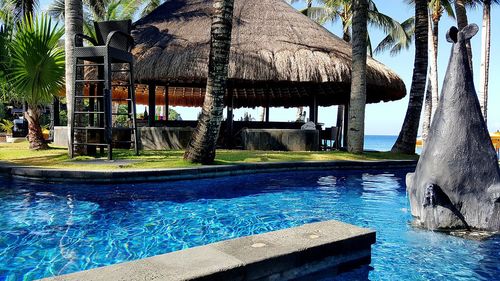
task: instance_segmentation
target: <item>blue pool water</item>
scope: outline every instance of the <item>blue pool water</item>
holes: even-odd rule
[[[347,280],[365,278],[373,280],[495,280],[500,276],[500,237],[481,242],[467,240],[413,228],[408,224],[411,219],[404,186],[405,171],[321,171],[250,175],[180,182],[93,186],[53,184],[39,184],[0,178],[0,280],[29,280],[87,269],[137,259],[226,239],[286,228],[312,222],[334,219],[377,230],[377,242],[373,247],[372,264],[341,276]]]

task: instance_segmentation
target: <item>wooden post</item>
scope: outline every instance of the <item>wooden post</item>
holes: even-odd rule
[[[344,116],[343,133],[343,147],[346,148],[347,148],[347,137],[349,115],[349,105],[347,102],[344,106]]]
[[[270,119],[269,114],[270,116],[270,100],[269,93],[266,93],[266,98],[265,115],[265,122],[269,123]]]
[[[169,88],[169,86],[167,85],[165,85],[165,98],[164,103],[165,121],[168,121],[169,117],[169,103],[168,99],[169,93],[168,94]]]
[[[149,85],[148,83],[148,90],[149,94],[148,101],[149,110],[148,121],[148,126],[150,127],[154,127],[155,125],[155,119],[156,111],[155,113],[156,101],[156,86],[154,83],[150,83]]]
[[[318,105],[318,101],[316,97],[316,96],[315,94],[313,98],[314,114],[314,121],[313,119],[314,124],[318,124],[318,109],[319,109]]]
[[[310,107],[309,108],[310,111],[309,116],[309,121],[311,121],[315,123],[315,125],[318,121],[318,115],[317,110],[318,112],[318,107],[316,95],[313,95]]]
[[[52,115],[53,126],[60,126],[60,102],[58,98],[56,97],[54,97],[53,100],[53,117]]]
[[[59,126],[60,124],[60,118],[59,113],[60,109],[59,100],[56,96],[55,98],[54,96],[52,104],[50,107],[51,110],[50,111],[51,118],[50,119],[50,132],[49,139],[54,140],[54,134],[55,126]]]
[[[227,139],[226,144],[228,148],[232,148],[233,146],[233,109],[234,103],[232,91],[233,90],[229,89],[227,91],[228,98],[227,111],[226,128],[227,132],[226,133],[226,137]]]

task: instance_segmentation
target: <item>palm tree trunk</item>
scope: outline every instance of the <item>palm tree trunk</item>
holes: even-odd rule
[[[65,73],[66,99],[67,107],[68,129],[68,140],[71,140],[71,133],[70,126],[72,126],[72,113],[75,107],[79,107],[79,105],[73,105],[73,98],[76,90],[83,90],[81,89],[75,89],[75,67],[73,59],[74,57],[74,53],[73,49],[75,45],[75,34],[79,33],[83,33],[83,7],[82,0],[65,0],[65,58],[66,62]],[[71,148],[68,144],[68,154]],[[77,44],[81,44],[81,42],[76,42]]]
[[[429,55],[431,56],[430,61],[430,76],[429,78],[431,83],[432,103],[432,113],[431,120],[435,113],[439,99],[438,71],[438,48],[439,26],[439,19],[434,19],[430,22],[432,22],[431,27],[431,36],[428,37],[432,39],[429,41],[430,47],[430,51]]]
[[[43,136],[42,130],[40,124],[40,118],[41,114],[38,108],[34,107],[28,106],[28,110],[23,114],[28,122],[28,137],[29,145],[30,149],[35,150],[41,150],[48,149],[48,146]]]
[[[401,131],[396,142],[392,148],[392,152],[401,153],[414,154],[419,123],[421,114],[427,76],[428,60],[428,6],[426,0],[415,0],[415,58],[412,82],[408,107]]]
[[[353,6],[352,29],[352,68],[351,91],[349,111],[348,134],[347,138],[348,142],[348,151],[354,153],[362,153],[364,145],[364,129],[366,97],[367,42],[368,0],[353,0]]]
[[[468,21],[466,9],[465,5],[466,1],[467,0],[455,0],[454,4],[457,22],[458,28],[460,31],[468,25]],[[466,46],[468,55],[469,63],[471,71],[473,70],[472,55],[472,50],[470,42],[470,40],[466,40]]]
[[[348,127],[344,123],[344,117],[345,105],[344,105],[339,104],[337,108],[337,119],[336,126],[340,132],[339,139],[340,143],[336,145],[339,147],[345,147],[341,144],[342,142],[342,138],[343,134],[345,139],[346,137],[343,133],[345,127]],[[349,43],[351,42],[351,38],[350,29],[347,22],[343,21],[342,23],[343,25],[343,39],[344,41]],[[348,142],[344,142],[345,145]]]
[[[226,85],[228,74],[228,67],[230,51],[234,0],[214,0],[214,14],[212,20],[211,37],[211,41],[208,70],[207,87],[202,111],[195,130],[184,155],[184,159],[196,163],[209,164],[213,162],[215,158],[216,146],[222,120],[224,105],[224,97],[227,88]]]
[[[424,112],[422,128],[422,139],[424,146],[427,139],[430,128],[431,121],[432,117],[433,107],[437,106],[437,103],[436,106],[433,105],[432,94],[432,87],[430,79],[428,79],[427,84],[427,89],[425,94],[424,107]],[[429,74],[429,78],[431,76],[430,72]]]
[[[428,31],[431,36],[429,36],[429,52],[430,60],[429,75],[427,83],[427,88],[425,97],[424,118],[422,128],[422,139],[424,143],[427,139],[432,119],[436,110],[439,99],[438,78],[438,46],[439,24],[439,17],[434,17],[432,10],[430,10],[429,17],[429,22]]]
[[[490,12],[491,8],[491,0],[485,0],[483,4],[484,5],[483,10],[482,40],[482,47],[480,73],[480,81],[479,92],[478,90],[480,104],[484,119],[487,125],[488,96],[489,78],[489,73],[491,38],[491,16]]]

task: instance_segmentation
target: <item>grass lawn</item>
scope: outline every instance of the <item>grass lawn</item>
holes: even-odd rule
[[[42,151],[29,151],[27,142],[22,142],[13,144],[7,143],[0,143],[0,161],[9,163],[39,167],[52,168],[87,170],[144,169],[193,167],[198,165],[186,162],[182,158],[184,151],[142,151],[140,156],[134,156],[132,150],[114,150],[114,161],[107,161],[97,160],[93,157],[78,157],[74,159],[69,159],[66,148],[56,147],[52,147],[48,150]],[[337,151],[329,152],[286,152],[264,151],[224,150],[217,150],[216,164],[230,164],[264,162],[304,161],[337,160],[372,160],[391,159],[395,160],[410,159],[418,159],[418,156],[411,156],[386,152],[370,152],[360,155]]]

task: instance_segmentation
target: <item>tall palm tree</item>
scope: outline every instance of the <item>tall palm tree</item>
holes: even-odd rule
[[[3,9],[0,9],[0,102],[3,101],[8,100],[8,94],[10,89],[10,85],[8,82],[7,75],[9,72],[10,66],[10,55],[10,51],[8,47],[9,42],[12,40],[14,22],[12,16],[13,6],[11,6],[9,2],[0,0],[0,5]]]
[[[499,4],[500,2],[499,0],[482,0],[483,4],[483,15],[482,34],[482,38],[480,74],[480,83],[478,93],[481,108],[485,122],[487,122],[488,100],[489,74],[490,55],[491,43],[491,3]]]
[[[310,17],[319,23],[323,24],[328,21],[335,22],[340,21],[342,25],[343,31],[342,37],[344,41],[351,43],[351,30],[353,19],[353,4],[351,0],[318,0],[323,6],[308,8]],[[401,45],[408,46],[411,42],[411,36],[408,35],[404,27],[400,23],[388,16],[380,12],[375,4],[372,0],[368,0],[368,12],[367,21],[372,25],[384,31],[392,38],[399,41]],[[345,107],[339,104],[337,114],[337,127],[343,127],[344,120],[343,120]],[[367,51],[372,55],[372,46],[368,42],[367,47]],[[344,137],[344,145],[347,145],[347,137]],[[370,43],[369,35],[367,35],[368,41]]]
[[[364,145],[364,126],[366,97],[367,46],[368,30],[367,32],[368,15],[368,0],[353,0],[352,32],[352,68],[351,91],[349,107],[348,134],[348,151],[354,153],[362,153]]]
[[[28,110],[23,114],[28,123],[28,138],[30,145],[30,149],[38,150],[49,148],[43,138],[40,122],[41,113],[40,107],[49,104],[55,96],[64,85],[64,51],[58,44],[64,33],[63,28],[59,28],[57,24],[53,25],[50,18],[46,16],[33,19],[29,14],[18,24],[13,39],[9,45],[11,62],[8,77],[13,89],[10,96],[14,100],[28,103]]]
[[[75,106],[73,103],[73,98],[76,91],[81,91],[84,89],[75,89],[75,79],[76,75],[75,70],[74,49],[75,44],[82,45],[81,41],[75,43],[75,35],[79,33],[83,33],[83,5],[82,0],[65,0],[64,2],[65,42],[65,52],[66,56],[65,71],[66,99],[67,107],[68,125],[72,124],[72,113]],[[71,140],[71,132],[68,128],[68,140]],[[71,153],[71,148],[68,144],[68,153]],[[80,141],[80,136],[77,136],[77,141]],[[77,151],[78,155],[81,151]]]
[[[418,130],[424,95],[427,76],[428,58],[428,4],[427,0],[415,0],[415,59],[409,103],[401,131],[396,142],[392,148],[392,152],[401,153],[414,154]]]
[[[38,5],[38,0],[7,0],[6,3],[10,2],[10,4],[13,8],[12,13],[13,13],[13,17],[17,20],[22,20],[25,16],[29,14],[33,15]]]
[[[439,98],[438,77],[438,53],[439,23],[445,11],[450,17],[455,18],[453,10],[452,3],[448,0],[429,0],[429,24],[428,28],[429,38],[429,47],[430,63],[425,101],[423,126],[422,131],[422,138],[425,144],[430,127],[431,121],[436,109]]]
[[[219,135],[220,128],[223,115],[224,103],[224,96],[227,88],[226,84],[228,76],[229,61],[233,15],[234,0],[214,0],[214,13],[212,17],[211,38],[210,50],[208,66],[208,74],[206,92],[202,112],[198,120],[198,123],[185,152],[184,159],[196,163],[209,164],[213,162],[215,158],[217,140]]]

